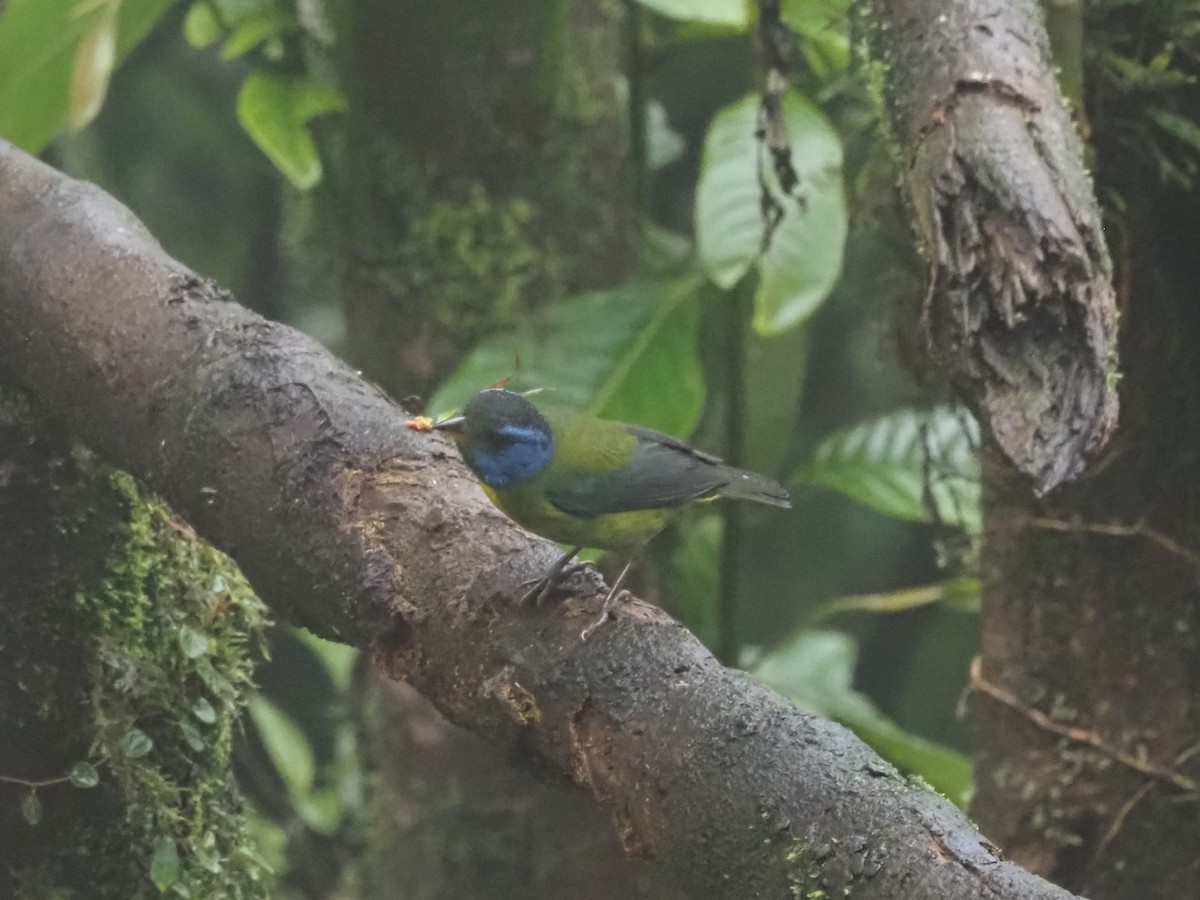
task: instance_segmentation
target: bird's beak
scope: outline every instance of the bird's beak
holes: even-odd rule
[[[456,416],[434,424],[433,428],[437,430],[447,432],[453,438],[457,440],[464,434],[464,428],[465,418],[462,416]]]

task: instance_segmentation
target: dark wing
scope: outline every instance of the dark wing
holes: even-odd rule
[[[721,496],[733,499],[743,499],[783,508],[791,508],[790,496],[785,488],[773,479],[759,474],[725,465],[720,458],[698,450],[674,438],[649,429],[627,425],[626,429],[641,441],[651,441],[674,449],[694,457],[721,474],[723,481],[716,490]]]
[[[717,458],[693,449],[681,441],[648,429],[626,425],[625,430],[636,439],[628,461],[622,468],[602,473],[585,473],[567,470],[557,473],[546,485],[546,497],[563,512],[586,518],[611,513],[677,507],[693,500],[713,494],[729,483],[735,470],[723,466]]]

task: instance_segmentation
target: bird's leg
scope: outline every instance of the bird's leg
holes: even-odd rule
[[[588,563],[568,565],[580,551],[583,547],[576,546],[564,554],[556,561],[543,578],[531,582],[532,586],[522,597],[520,601],[520,605],[537,605],[544,601],[559,584],[576,572],[587,567]]]
[[[625,566],[614,582],[603,602],[600,614],[580,633],[580,640],[585,641],[606,621],[610,618],[611,608],[623,597],[629,595],[629,591],[622,590],[621,586],[634,563],[631,559]]]

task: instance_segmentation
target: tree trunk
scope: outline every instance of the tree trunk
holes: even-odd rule
[[[346,315],[349,359],[395,396],[426,395],[480,337],[517,322],[524,313],[576,291],[620,283],[630,272],[635,259],[632,161],[628,152],[626,107],[617,89],[621,70],[621,6],[612,0],[498,0],[484,4],[360,0],[349,8],[340,29],[348,37],[334,51],[351,104],[337,132],[324,131],[330,171],[312,198],[293,203],[292,219],[317,278],[328,280]]]
[[[395,397],[426,396],[481,337],[517,323],[522,315],[575,291],[620,283],[631,271],[635,256],[632,160],[628,151],[627,110],[617,88],[622,69],[622,6],[610,0],[496,0],[483,4],[361,0],[349,6],[334,57],[351,102],[348,114],[323,126],[329,174],[313,195],[289,199],[293,233],[299,232],[311,275],[331,285],[347,322],[346,357]],[[387,850],[367,855],[365,878],[387,897],[401,866],[413,896],[446,897],[612,896],[667,897],[672,889],[658,871],[624,861],[602,819],[571,795],[512,776],[485,748],[435,716],[406,717],[423,707],[419,699],[394,684],[373,693],[380,705],[379,735],[367,743],[408,749],[373,758],[394,815],[385,815],[372,841]],[[464,860],[486,860],[488,877],[479,880]],[[542,821],[566,816],[561,828],[544,829]],[[422,841],[412,842],[413,821],[419,822]],[[426,742],[401,740],[416,729]]]
[[[1200,327],[1194,300],[1200,269],[1191,241],[1200,228],[1200,201],[1159,185],[1158,173],[1131,167],[1125,145],[1101,146],[1100,175],[1131,199],[1126,214],[1112,219],[1122,301],[1122,423],[1097,473],[1037,504],[998,469],[988,487],[983,657],[978,699],[982,757],[975,813],[1018,860],[1095,899],[1200,897],[1200,823],[1195,816],[1200,790],[1200,525],[1195,512],[1200,504],[1200,393]]]
[[[1108,263],[1077,140],[1054,85],[1036,3],[932,0],[879,1],[871,5],[873,49],[896,75],[887,82],[890,117],[899,139],[919,233],[930,253],[933,284],[922,316],[932,363],[945,371],[990,428],[984,471],[982,654],[972,671],[973,707],[979,749],[974,813],[988,835],[1021,864],[1096,899],[1200,897],[1200,823],[1195,814],[1200,781],[1200,644],[1197,496],[1200,407],[1194,286],[1200,279],[1193,247],[1182,253],[1176,235],[1196,232],[1200,209],[1195,201],[1170,201],[1153,174],[1131,164],[1126,143],[1100,144],[1100,175],[1129,200],[1128,214],[1112,220],[1107,236],[1116,248],[1122,306],[1119,379],[1112,354],[1116,320]],[[1115,422],[1117,385],[1123,417],[1109,448],[1103,449]],[[1093,471],[1065,486],[1090,458]]]

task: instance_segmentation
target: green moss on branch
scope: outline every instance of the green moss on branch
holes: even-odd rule
[[[0,462],[8,476],[0,484],[0,714],[6,733],[18,735],[0,751],[0,776],[28,781],[62,778],[80,761],[95,767],[100,783],[87,790],[62,782],[35,789],[13,781],[1,785],[0,843],[9,849],[7,871],[0,875],[0,896],[97,898],[153,897],[170,888],[180,897],[266,897],[270,877],[248,838],[230,763],[232,735],[252,673],[251,647],[264,625],[264,610],[232,562],[198,538],[160,502],[143,494],[129,476],[104,466],[84,451],[64,452],[42,434],[34,436],[29,416],[10,405],[0,415]],[[9,813],[35,792],[41,819],[35,824]]]

